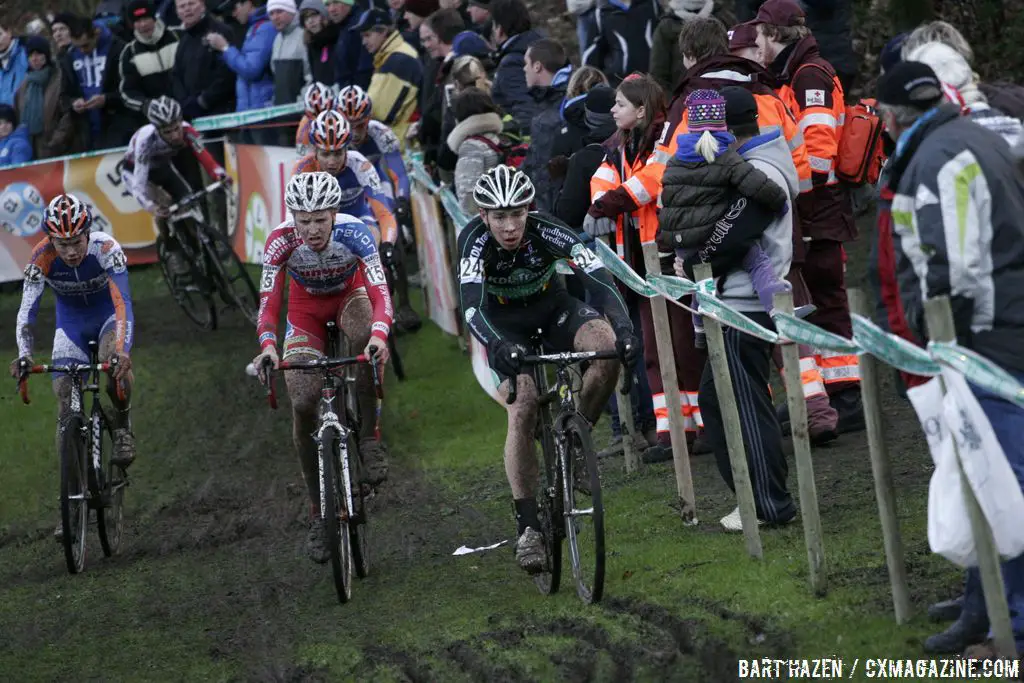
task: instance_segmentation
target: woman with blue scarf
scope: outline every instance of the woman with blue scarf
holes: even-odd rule
[[[52,63],[49,41],[40,36],[31,36],[25,42],[30,67],[16,94],[15,105],[22,125],[26,127],[35,159],[40,159],[67,154],[78,150],[72,149],[72,139],[74,135],[74,127],[70,112],[63,110],[61,103],[61,73],[59,68]]]
[[[688,132],[677,137],[678,150],[667,166],[663,179],[660,244],[663,249],[676,251],[677,263],[690,260],[696,252],[701,262],[710,262],[716,275],[736,266],[730,265],[741,261],[766,312],[772,311],[774,294],[790,287],[785,280],[777,277],[768,256],[759,244],[760,235],[743,236],[741,251],[729,250],[729,254],[715,253],[715,246],[724,240],[724,233],[733,227],[728,211],[741,196],[763,205],[773,213],[784,214],[788,209],[786,192],[763,173],[731,148],[737,140],[727,129],[725,99],[716,90],[695,90],[686,99]],[[697,348],[706,347],[701,317],[694,314]]]

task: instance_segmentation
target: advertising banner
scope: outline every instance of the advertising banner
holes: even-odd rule
[[[411,192],[411,203],[415,229],[419,264],[426,293],[426,302],[430,318],[444,331],[452,335],[459,335],[457,319],[457,304],[451,266],[447,255],[446,238],[439,205],[437,199],[418,184],[413,184]]]
[[[236,252],[243,261],[258,264],[262,263],[263,250],[269,233],[285,219],[284,191],[296,160],[295,149],[291,147],[280,147],[241,145],[225,143],[227,171],[237,179],[234,187],[235,201],[228,204],[237,206],[237,216],[229,215],[229,223],[237,225],[235,244]]]

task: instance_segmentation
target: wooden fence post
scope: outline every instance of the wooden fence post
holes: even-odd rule
[[[705,315],[704,325],[707,338],[709,361],[713,371],[715,387],[725,431],[726,440],[747,551],[752,557],[763,559],[763,552],[758,526],[758,521],[736,399],[726,355],[722,326],[716,321]],[[695,276],[698,282],[712,277],[711,267],[707,264],[701,264],[695,267]]]
[[[810,584],[815,595],[824,596],[827,591],[827,570],[823,543],[822,530],[810,443],[807,410],[801,377],[799,350],[798,345],[787,342],[780,344],[783,361],[783,374],[785,382],[799,489],[801,514],[808,559]],[[788,291],[775,294],[774,307],[782,313],[794,315],[793,294]]]
[[[1001,656],[1009,658],[1016,656],[1016,648],[1000,564],[1000,560],[991,531],[963,469],[958,446],[954,437],[953,445],[960,473],[963,493],[973,533],[987,611],[996,649]],[[945,295],[924,301],[925,312],[930,340],[940,342],[956,341],[955,327],[949,300]],[[941,383],[945,393],[945,382]]]
[[[885,435],[885,427],[881,404],[878,361],[869,354],[862,354],[859,358],[863,404],[876,498],[882,530],[895,617],[897,624],[906,623],[912,615],[912,607],[909,594],[904,550],[896,508],[895,493]],[[867,302],[860,289],[848,289],[850,310],[865,317],[870,318]]]
[[[632,407],[632,391],[633,379],[632,372],[622,367],[615,391],[615,398],[617,405],[623,449],[625,472],[630,473],[637,471],[640,463],[635,441],[636,437],[636,431]],[[623,389],[628,387],[629,391],[623,395]]]
[[[681,516],[685,524],[695,524],[697,520],[696,503],[682,413],[676,366],[666,301],[660,296],[650,297],[650,303],[660,370],[668,415],[678,499]],[[641,246],[647,273],[661,273],[657,245],[652,241]]]

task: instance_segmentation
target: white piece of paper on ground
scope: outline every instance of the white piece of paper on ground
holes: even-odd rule
[[[490,545],[476,548],[470,548],[464,545],[454,551],[453,556],[458,556],[476,553],[483,552],[495,549],[509,543],[510,542],[506,539]]]

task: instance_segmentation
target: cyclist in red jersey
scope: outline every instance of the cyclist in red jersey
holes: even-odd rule
[[[295,174],[287,184],[285,202],[292,216],[272,231],[265,245],[257,332],[262,350],[253,363],[260,368],[265,360],[278,367],[277,330],[287,273],[290,277],[286,332],[283,342],[283,359],[300,361],[324,356],[326,341],[326,322],[334,320],[352,347],[384,364],[388,357],[387,341],[393,318],[393,309],[380,257],[370,230],[360,219],[338,212],[343,196],[337,179],[327,172]],[[311,559],[321,564],[329,559],[322,518],[318,515],[319,485],[316,446],[313,439],[320,390],[318,377],[304,373],[288,373],[286,379],[293,410],[293,439],[310,497],[311,515],[306,549]],[[386,479],[388,466],[384,445],[374,438],[376,403],[370,367],[362,364],[357,373],[357,393],[360,410],[360,446],[367,483],[378,484]]]

